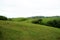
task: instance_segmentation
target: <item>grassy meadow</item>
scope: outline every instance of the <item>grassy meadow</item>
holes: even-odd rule
[[[57,28],[43,25],[35,24],[31,23],[32,20],[36,20],[37,18],[36,19],[30,18],[25,19],[22,21],[23,18],[19,19],[21,18],[12,18],[12,21],[6,21],[0,20],[0,40],[60,40],[60,28]],[[56,18],[42,18],[44,23],[48,22],[47,21],[55,19]]]

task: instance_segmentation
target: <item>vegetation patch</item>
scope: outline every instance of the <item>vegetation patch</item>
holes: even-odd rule
[[[7,17],[4,16],[0,16],[0,20],[8,20]]]

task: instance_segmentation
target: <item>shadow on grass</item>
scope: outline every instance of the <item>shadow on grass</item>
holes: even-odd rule
[[[2,32],[0,32],[0,40],[2,39]]]
[[[1,26],[0,28],[0,40],[3,40],[3,35],[1,30]]]
[[[60,40],[60,37],[58,37],[57,40]]]

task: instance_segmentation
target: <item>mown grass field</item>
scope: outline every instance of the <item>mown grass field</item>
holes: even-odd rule
[[[0,21],[0,40],[60,40],[60,29],[58,28],[51,27],[42,25],[34,24],[25,22],[21,22],[11,21]]]

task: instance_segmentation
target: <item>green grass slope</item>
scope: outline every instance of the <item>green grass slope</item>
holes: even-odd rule
[[[4,21],[0,21],[0,40],[60,40],[60,29],[46,26],[42,25],[40,25],[29,23],[18,22]]]

